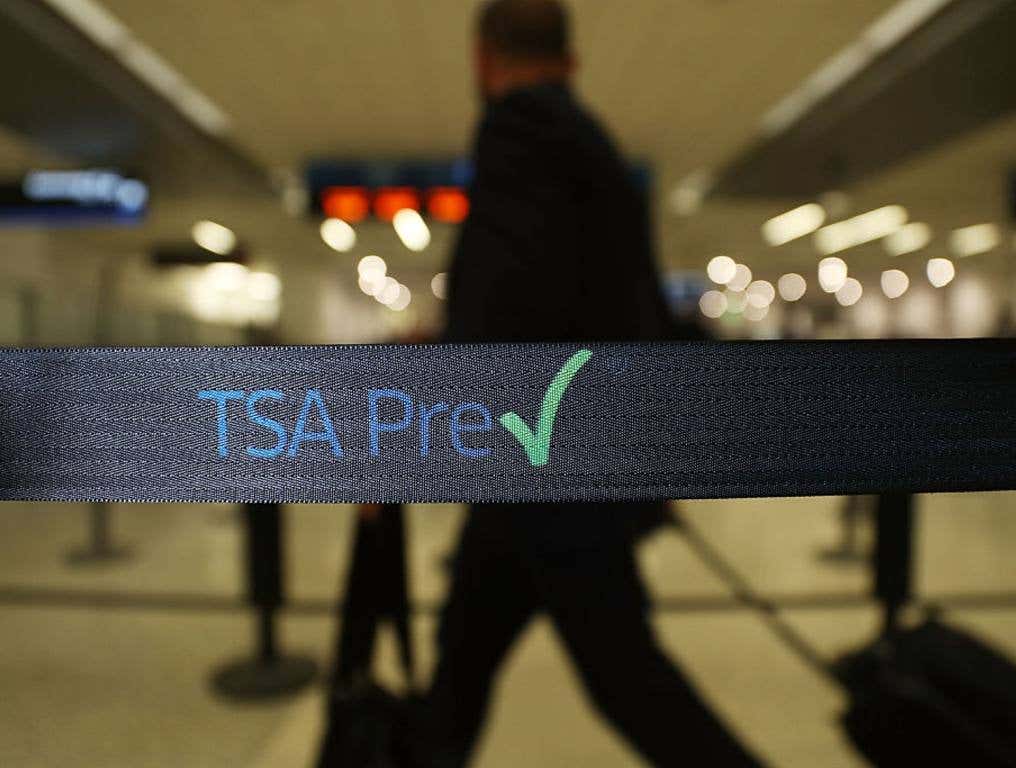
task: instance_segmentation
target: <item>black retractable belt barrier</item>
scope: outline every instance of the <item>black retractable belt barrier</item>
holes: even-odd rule
[[[796,342],[170,348],[11,349],[0,351],[0,499],[158,501],[309,502],[574,501],[1016,489],[1016,342],[1009,340],[950,341]]]
[[[909,564],[910,508],[906,493],[1016,488],[1016,340],[956,341],[790,342],[183,348],[0,349],[0,499],[119,501],[221,501],[269,506],[248,508],[252,568],[264,556],[278,563],[278,504],[289,502],[552,502],[882,493],[878,552]],[[919,700],[943,733],[952,728],[965,748],[1006,757],[994,729],[929,695]],[[882,700],[885,664],[877,663],[875,675],[839,673],[850,691],[866,695],[852,721],[861,738],[886,719],[865,703]],[[891,630],[896,610],[909,595],[908,571],[884,568],[876,586]],[[281,597],[280,573],[254,573],[252,593],[271,613]],[[958,657],[975,658],[982,667],[1001,670],[1005,664],[954,634]],[[273,657],[273,637],[261,636],[261,660]],[[978,680],[1009,679],[999,670]]]

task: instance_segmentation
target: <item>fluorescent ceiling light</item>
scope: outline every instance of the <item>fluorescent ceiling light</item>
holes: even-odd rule
[[[809,203],[798,207],[767,220],[762,226],[762,234],[767,243],[773,246],[781,245],[808,234],[819,228],[825,220],[826,213],[822,206],[815,203]]]
[[[943,258],[932,258],[927,262],[926,269],[927,278],[933,287],[940,288],[948,284],[955,278],[955,268],[953,264],[949,259]]]
[[[990,223],[985,223],[956,229],[950,234],[950,248],[956,256],[962,258],[988,252],[996,247],[1001,241],[1001,235],[997,225]]]
[[[96,0],[43,0],[55,11],[97,45],[109,51],[129,71],[168,101],[189,120],[208,134],[221,135],[228,131],[230,122],[224,111],[176,70],[159,54],[132,34],[130,30]]]
[[[800,86],[778,102],[761,118],[760,129],[763,134],[769,136],[781,133],[799,120],[817,104],[852,79],[880,54],[895,45],[948,4],[952,0],[901,0],[862,32],[859,37],[831,57],[804,81]]]
[[[848,307],[857,303],[863,294],[863,288],[860,282],[854,278],[848,277],[840,288],[835,293],[835,297],[837,301],[841,306]]]
[[[340,252],[347,252],[355,246],[357,238],[354,228],[344,220],[335,218],[328,218],[321,222],[319,230],[323,241],[331,248]]]
[[[903,295],[907,290],[909,286],[909,279],[904,271],[897,269],[891,269],[882,272],[880,282],[883,293],[890,299],[896,299]]]
[[[893,256],[899,256],[918,251],[929,243],[932,237],[931,227],[922,222],[911,222],[886,236],[883,242],[886,251]]]
[[[114,48],[131,35],[128,29],[99,3],[92,0],[45,0],[49,6],[63,16],[94,42],[105,48]]]
[[[194,223],[191,232],[194,241],[201,247],[219,255],[228,255],[235,249],[237,242],[236,234],[229,228],[215,222],[205,220]]]
[[[884,237],[896,231],[907,222],[907,210],[900,205],[890,205],[864,213],[849,219],[822,227],[815,233],[815,246],[822,255],[829,255],[874,240]]]
[[[846,263],[841,259],[837,257],[828,257],[820,261],[818,268],[818,278],[820,286],[825,293],[834,293],[840,289],[844,284],[847,278],[848,270]]]
[[[725,284],[731,291],[738,292],[744,291],[752,281],[752,272],[745,264],[736,264],[734,276]]]
[[[410,208],[403,208],[396,212],[393,218],[393,226],[399,238],[408,249],[418,252],[422,251],[429,245],[431,238],[430,230],[422,217],[417,211]]]
[[[730,282],[735,276],[737,266],[733,259],[727,256],[722,255],[714,257],[710,260],[707,266],[707,274],[710,280],[717,284],[724,285]]]
[[[780,295],[785,301],[792,302],[796,301],[803,297],[807,288],[807,284],[804,278],[800,275],[796,273],[788,273],[779,278],[777,285]]]

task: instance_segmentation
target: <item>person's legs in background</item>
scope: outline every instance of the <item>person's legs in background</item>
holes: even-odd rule
[[[425,765],[443,768],[463,766],[468,763],[484,721],[494,679],[505,655],[535,610],[534,599],[525,570],[498,520],[491,516],[482,520],[483,511],[473,511],[463,529],[454,563],[450,594],[442,613],[438,635],[438,662],[426,703],[424,743]]]
[[[618,543],[539,564],[534,573],[539,593],[589,693],[598,709],[652,765],[659,766],[695,765],[739,766],[758,765],[703,701],[675,665],[659,648],[649,621],[646,592],[630,544]]]

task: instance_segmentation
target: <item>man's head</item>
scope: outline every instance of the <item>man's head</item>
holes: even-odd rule
[[[574,58],[571,50],[568,13],[559,0],[488,0],[482,6],[478,17],[475,56],[476,79],[481,96],[487,99],[496,99],[515,88],[543,82],[567,80],[574,68]]]

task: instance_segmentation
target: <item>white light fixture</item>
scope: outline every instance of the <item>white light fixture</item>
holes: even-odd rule
[[[751,283],[746,290],[746,297],[748,305],[752,307],[760,308],[769,306],[775,298],[776,293],[774,287],[770,282],[763,280],[758,280]]]
[[[387,265],[383,259],[375,255],[369,255],[360,259],[357,265],[358,274],[361,276],[377,276],[375,275],[385,276],[387,272]]]
[[[846,263],[838,257],[828,257],[821,260],[818,267],[818,278],[820,286],[825,293],[834,293],[840,289],[844,284],[847,278],[848,270]]]
[[[807,286],[805,279],[800,275],[796,273],[788,273],[780,277],[777,284],[780,296],[786,301],[793,302],[802,298],[806,292]]]
[[[744,311],[747,305],[747,299],[746,294],[742,291],[733,291],[728,288],[723,294],[727,301],[727,311],[733,314],[738,314]]]
[[[378,292],[374,294],[376,299],[381,303],[385,305],[392,305],[400,295],[401,285],[398,281],[391,277],[386,277],[382,286]]]
[[[727,309],[727,297],[722,293],[716,290],[705,291],[700,298],[699,305],[701,312],[707,317],[715,319],[721,317]]]
[[[918,251],[926,246],[932,238],[931,228],[923,222],[910,222],[884,237],[883,244],[887,253],[894,257]]]
[[[752,281],[752,272],[745,264],[736,264],[734,276],[726,283],[728,289],[737,292],[744,291]]]
[[[427,224],[418,212],[408,207],[395,212],[393,219],[393,226],[398,236],[405,246],[411,250],[419,252],[424,250],[430,243],[431,235]]]
[[[813,232],[821,226],[826,218],[826,213],[821,205],[814,203],[808,203],[781,214],[766,221],[762,226],[762,234],[768,245],[779,246]]]
[[[859,301],[865,292],[859,280],[852,277],[847,277],[836,293],[836,301],[843,307],[851,307]]]
[[[863,293],[863,289],[861,283],[854,278],[848,277],[844,281],[842,286],[836,291],[835,298],[840,305],[847,307],[854,305],[861,297]]]
[[[908,214],[904,206],[890,205],[867,212],[843,221],[825,226],[816,232],[814,240],[816,249],[823,255],[828,255],[884,237],[896,231],[906,223]]]
[[[357,240],[355,231],[349,223],[341,219],[335,218],[327,218],[320,224],[320,234],[326,245],[339,252],[349,252],[355,245]]]
[[[244,265],[232,262],[215,262],[206,266],[204,270],[207,285],[216,291],[224,293],[229,293],[238,291],[246,285],[248,274],[248,270]]]
[[[447,289],[448,275],[444,271],[435,275],[432,279],[430,285],[433,295],[437,298],[443,300],[447,298]]]
[[[216,135],[221,135],[229,129],[229,120],[225,113],[204,94],[198,90],[153,49],[133,35],[132,31],[95,0],[45,0],[46,4],[63,16],[71,25],[97,45],[106,50],[134,75],[163,96],[194,123],[207,132]]]
[[[385,275],[360,275],[358,278],[358,287],[364,293],[373,297],[383,287],[385,279]]]
[[[257,301],[275,301],[279,296],[281,292],[281,283],[278,277],[274,274],[267,272],[252,272],[247,278],[247,290],[250,297]]]
[[[403,311],[408,307],[411,301],[411,290],[406,286],[400,284],[398,294],[394,300],[388,305],[390,309],[397,311]]]
[[[791,92],[765,113],[761,121],[760,130],[765,136],[772,136],[788,129],[828,96],[854,77],[882,52],[889,49],[945,6],[951,0],[899,0],[845,47],[840,49]]]
[[[236,234],[230,229],[218,223],[206,220],[202,220],[195,223],[192,227],[191,232],[193,240],[201,247],[211,252],[224,256],[228,255],[235,249],[237,242]]]
[[[1000,231],[997,225],[990,223],[985,223],[956,229],[950,234],[950,248],[956,256],[962,258],[985,253],[995,248],[1001,241]]]
[[[758,322],[764,319],[768,315],[769,309],[769,305],[757,306],[749,304],[744,310],[744,317],[751,322]]]
[[[386,280],[387,266],[383,259],[375,255],[369,255],[360,259],[357,266],[358,274],[358,286],[366,295],[375,296],[384,287]]]
[[[943,287],[949,284],[955,276],[955,268],[952,262],[946,258],[933,258],[928,260],[926,267],[926,275],[931,285],[937,288]]]
[[[882,272],[880,280],[881,289],[887,298],[892,299],[898,298],[906,292],[909,286],[909,279],[904,271],[897,269],[890,269]]]
[[[708,263],[707,268],[707,274],[710,280],[720,285],[725,285],[731,281],[735,276],[737,266],[733,259],[724,255],[713,257]]]

